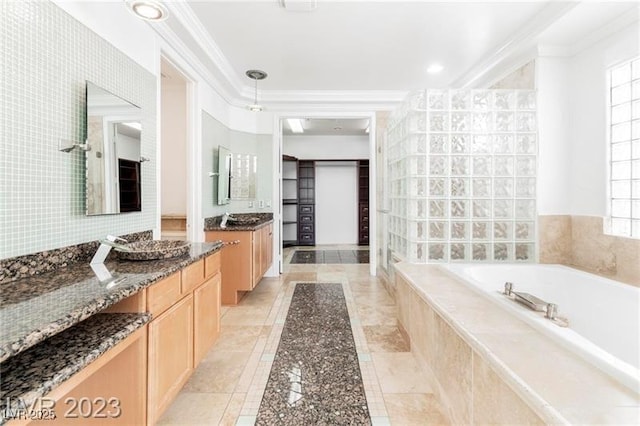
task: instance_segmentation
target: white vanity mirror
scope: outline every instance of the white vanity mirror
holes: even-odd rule
[[[141,211],[142,202],[141,191],[141,108],[88,81],[87,82],[87,112],[86,117],[87,139],[86,162],[86,215],[115,214],[119,213]]]
[[[222,146],[218,146],[218,189],[217,193],[218,199],[218,205],[225,205],[230,203],[230,188],[232,157],[232,153],[226,148]]]

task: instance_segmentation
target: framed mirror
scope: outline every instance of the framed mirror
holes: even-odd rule
[[[141,211],[142,202],[141,191],[141,108],[88,81],[86,88],[86,106],[87,150],[85,155],[86,163],[86,215],[115,214],[119,213]]]
[[[233,155],[230,150],[220,145],[218,148],[218,205],[222,205],[229,204],[230,200],[230,185],[231,175],[232,159]]]

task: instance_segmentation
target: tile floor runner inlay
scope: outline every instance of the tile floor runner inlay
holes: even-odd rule
[[[297,283],[256,420],[256,425],[304,425],[308,424],[321,425],[367,425],[371,423],[343,289],[341,284],[327,283]]]
[[[369,250],[296,250],[293,255],[290,262],[292,264],[362,264],[369,263]]]

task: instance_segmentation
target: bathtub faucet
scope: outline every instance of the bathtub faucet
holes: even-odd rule
[[[548,303],[546,307],[546,311],[545,316],[547,319],[554,320],[556,319],[557,311],[558,307],[557,304],[552,303]]]
[[[513,287],[513,283],[511,282],[505,282],[504,287],[504,294],[508,296],[510,296],[512,295]]]

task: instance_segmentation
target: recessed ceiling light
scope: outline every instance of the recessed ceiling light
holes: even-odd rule
[[[301,120],[297,118],[288,118],[287,121],[292,132],[295,133],[303,133],[304,131]]]
[[[438,64],[431,64],[427,69],[427,73],[432,74],[436,74],[442,71],[444,68],[442,65]]]
[[[126,3],[130,11],[132,11],[136,16],[145,20],[157,22],[165,20],[168,16],[168,12],[165,6],[158,1],[152,0],[127,0]]]

